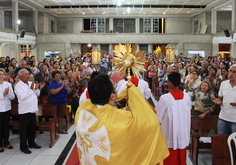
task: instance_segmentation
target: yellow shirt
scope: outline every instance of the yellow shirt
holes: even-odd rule
[[[81,105],[76,112],[75,121],[78,151],[81,164],[86,165],[91,164],[106,165],[110,164],[115,165],[132,165],[136,164],[143,165],[155,165],[162,162],[169,154],[163,133],[158,120],[152,109],[143,97],[140,91],[134,85],[128,89],[128,102],[130,111],[119,109],[108,104],[101,106],[93,105],[89,99]],[[118,96],[123,97],[127,97],[127,90],[125,90]]]

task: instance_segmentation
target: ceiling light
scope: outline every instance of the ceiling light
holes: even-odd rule
[[[129,9],[128,7],[127,12],[130,13],[130,8]]]
[[[59,13],[61,13],[60,11]]]
[[[193,8],[192,10],[194,10]]]
[[[145,12],[142,13],[145,14]]]
[[[21,22],[21,20],[17,20],[17,21],[18,26]]]
[[[117,4],[119,6],[121,6],[121,2],[119,0]]]
[[[106,14],[104,11],[103,14]]]
[[[123,14],[126,14],[124,11]]]
[[[160,10],[160,8],[157,9]]]
[[[86,45],[89,47],[91,47],[91,44]]]
[[[86,13],[83,12],[82,14],[84,15]]]
[[[163,14],[166,14],[164,11]]]
[[[190,11],[186,12],[189,13],[190,13]]]

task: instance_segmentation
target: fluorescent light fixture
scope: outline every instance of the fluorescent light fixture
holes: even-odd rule
[[[142,13],[145,14],[145,12]]]
[[[84,15],[86,13],[83,12],[82,14]]]
[[[104,11],[103,14],[106,14]]]
[[[121,2],[119,0],[117,4],[119,6],[121,6]]]
[[[89,47],[91,47],[91,44],[86,45]]]
[[[163,14],[166,14],[164,11]]]
[[[17,20],[17,21],[18,26],[21,22],[21,20]]]

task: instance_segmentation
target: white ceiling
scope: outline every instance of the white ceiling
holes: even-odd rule
[[[24,5],[35,8],[39,8],[40,10],[56,16],[61,17],[70,15],[71,17],[78,16],[86,17],[93,16],[103,16],[107,17],[111,16],[116,17],[138,17],[136,16],[144,17],[148,16],[153,17],[151,16],[174,17],[191,17],[195,15],[199,14],[205,11],[209,11],[213,8],[217,8],[217,10],[232,10],[232,0],[19,0],[19,4]],[[128,8],[119,7],[113,8],[76,8],[54,9],[45,9],[44,6],[60,6],[67,5],[71,6],[76,5],[118,5],[118,1],[120,1],[121,5],[197,5],[201,6],[206,5],[206,8],[202,9],[196,8],[198,9],[188,8],[129,8],[130,12],[127,12]],[[5,0],[0,0],[1,2]]]

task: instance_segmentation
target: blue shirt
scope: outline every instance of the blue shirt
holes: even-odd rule
[[[63,104],[67,103],[67,91],[65,85],[56,95],[52,95],[50,92],[50,96],[51,102],[58,104]],[[57,89],[57,88],[61,87],[62,82],[61,84],[60,82],[60,84],[55,81],[54,79],[52,82],[51,80],[49,87],[49,91],[52,89]],[[67,86],[69,87],[68,84]]]
[[[102,58],[102,61],[105,63],[102,63],[102,66],[105,68],[107,68],[107,65],[109,62],[108,58],[104,59],[106,58]]]

